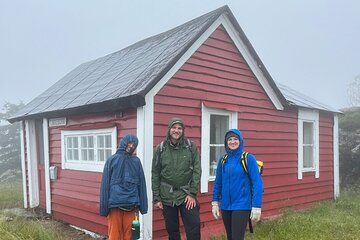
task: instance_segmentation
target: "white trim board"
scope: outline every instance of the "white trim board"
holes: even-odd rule
[[[21,161],[22,175],[23,193],[24,208],[27,208],[28,206],[27,189],[26,172],[25,153],[25,149],[24,136],[25,138],[24,131],[24,126],[25,122],[21,120],[20,125],[21,123],[20,130],[20,138],[21,156]]]
[[[38,170],[36,148],[35,122],[35,121],[36,120],[27,120],[25,121],[26,127],[26,135],[27,157],[28,175],[29,197],[29,207],[32,208],[37,207],[39,204],[39,193],[38,174]]]
[[[48,125],[48,121],[45,117],[43,120],[43,139],[44,147],[43,145],[44,157],[44,161],[45,181],[45,187],[46,207],[46,213],[51,214],[51,193],[50,180],[49,167],[50,163],[49,156],[49,138]]]
[[[339,131],[338,122],[339,124],[338,116],[334,114],[333,138],[333,157],[334,181],[334,199],[335,199],[340,196],[340,188],[339,169]]]

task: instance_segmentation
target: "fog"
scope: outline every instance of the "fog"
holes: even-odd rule
[[[15,103],[22,99],[26,104],[44,91],[70,71],[82,63],[119,50],[135,42],[167,30],[224,5],[228,5],[272,77],[277,82],[284,84],[336,109],[347,106],[347,87],[360,72],[359,50],[360,42],[360,1],[341,0],[263,1],[258,0],[250,1],[239,0],[229,1],[194,1],[190,0],[172,1],[165,0],[149,1],[83,1],[47,1],[43,0],[29,1],[12,0],[8,1],[0,0],[0,85],[0,105],[7,101]]]

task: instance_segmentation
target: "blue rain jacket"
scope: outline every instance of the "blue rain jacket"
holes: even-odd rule
[[[261,208],[262,204],[263,183],[259,172],[255,157],[249,153],[247,162],[248,164],[248,171],[252,181],[252,188],[253,196],[251,196],[251,192],[249,179],[240,163],[240,159],[243,152],[244,142],[241,132],[237,129],[231,129],[226,132],[232,132],[239,136],[240,142],[239,148],[235,150],[231,150],[227,148],[226,138],[225,141],[225,148],[228,155],[227,161],[221,166],[221,158],[219,159],[216,173],[212,201],[220,202],[220,208],[223,210],[251,210],[252,207]]]
[[[125,152],[126,147],[129,142],[135,142],[135,148],[138,144],[138,140],[136,136],[132,135],[126,135],[122,140],[115,154],[108,158],[104,167],[100,191],[100,216],[107,216],[111,208],[122,207],[128,207],[137,206],[142,214],[146,214],[148,210],[148,203],[145,178],[142,166],[140,159],[136,156]]]

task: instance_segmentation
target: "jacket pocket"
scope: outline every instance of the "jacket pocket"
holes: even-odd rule
[[[138,188],[139,180],[140,179],[136,178],[125,177],[121,182],[121,180],[117,180],[113,181],[110,194],[110,203],[116,205],[121,204],[119,205],[130,204],[137,204],[139,203]]]

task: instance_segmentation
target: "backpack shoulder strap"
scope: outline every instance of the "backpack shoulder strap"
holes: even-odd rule
[[[186,140],[187,145],[190,147],[192,146],[191,141],[188,137]]]
[[[192,165],[194,165],[195,160],[194,158],[194,154],[192,141],[188,138],[185,139],[186,148],[188,148],[191,154]]]
[[[165,148],[164,143],[164,141],[163,141],[158,145],[159,147],[158,146],[158,151],[159,151],[157,155],[156,164],[160,164],[159,163],[161,164],[161,155]]]
[[[226,163],[228,156],[228,154],[224,154],[222,157],[221,162],[222,171],[224,168],[224,164]]]
[[[240,160],[241,161],[241,165],[243,168],[246,174],[248,175],[247,164],[247,158],[249,153],[247,152],[243,152]]]
[[[160,154],[163,152],[165,147],[164,146],[164,142],[163,140],[160,144],[160,147],[159,151],[160,149]]]
[[[193,153],[192,144],[191,140],[190,140],[188,137],[185,141],[187,148],[191,151],[189,152]]]

